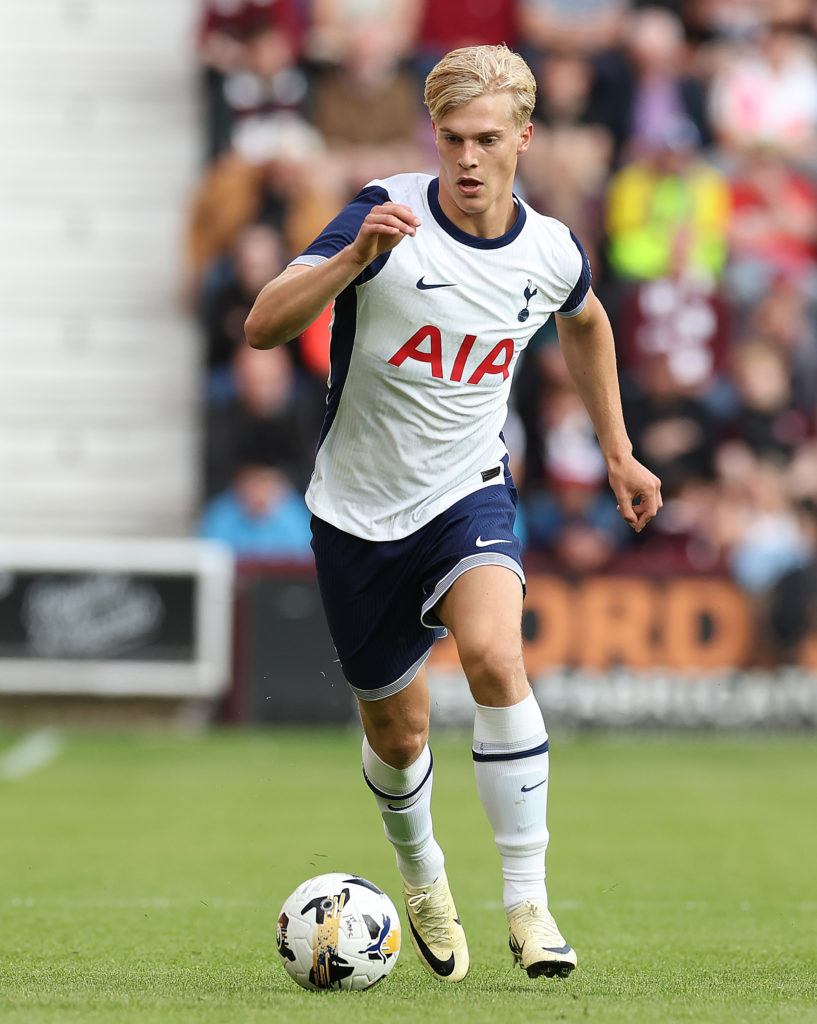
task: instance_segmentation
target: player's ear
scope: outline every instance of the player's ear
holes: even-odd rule
[[[534,127],[532,123],[528,122],[521,131],[519,138],[517,149],[517,154],[523,154],[529,147],[533,133]]]

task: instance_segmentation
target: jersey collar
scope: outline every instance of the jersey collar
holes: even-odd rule
[[[480,249],[494,249],[504,247],[516,239],[524,226],[526,219],[526,213],[524,205],[514,196],[518,211],[517,219],[509,231],[502,235],[494,238],[481,238],[464,231],[451,222],[444,213],[439,201],[439,178],[433,178],[428,185],[427,196],[430,209],[434,218],[440,227],[456,240],[469,246]]]

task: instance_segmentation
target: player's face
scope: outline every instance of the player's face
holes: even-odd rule
[[[507,92],[484,95],[452,111],[433,125],[440,161],[440,203],[446,216],[463,230],[480,237],[496,237],[505,233],[512,225],[516,217],[512,191],[518,156],[528,148],[533,128],[529,122],[520,132],[511,119],[512,98]]]

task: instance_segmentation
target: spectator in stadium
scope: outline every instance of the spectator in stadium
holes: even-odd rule
[[[711,85],[709,100],[710,117],[718,144],[727,154],[739,155],[748,148],[772,147],[782,154],[815,168],[817,164],[817,74],[815,42],[801,31],[799,25],[788,20],[776,20],[773,13],[771,18],[757,26],[752,46],[746,39],[726,53]]]
[[[595,483],[598,474],[603,472],[603,462],[590,420],[577,398],[571,376],[558,341],[557,329],[549,322],[534,337],[522,356],[520,370],[514,380],[513,399],[524,433],[524,473],[520,475],[523,496],[545,490],[551,475],[564,476],[564,469],[554,470],[554,460],[561,461],[561,451],[569,449],[582,468],[578,478]]]
[[[209,380],[208,395],[212,402],[232,395],[232,362],[237,350],[245,346],[243,325],[255,299],[264,284],[283,269],[285,257],[282,241],[275,229],[263,224],[255,224],[244,229],[238,239],[231,258],[220,262],[213,268],[209,282],[205,283],[202,296],[202,324],[207,346],[207,363]]]
[[[813,300],[817,298],[817,188],[811,176],[794,169],[778,149],[765,145],[744,149],[730,182],[732,212],[729,225],[729,258],[728,281],[734,301],[743,308],[750,306],[782,277],[794,282]]]
[[[529,200],[538,210],[570,224],[593,259],[603,230],[604,189],[609,173],[613,150],[610,132],[594,119],[591,95],[595,72],[588,59],[574,52],[556,51],[534,61],[532,65],[537,78],[537,104],[533,119],[535,130],[531,141],[530,158],[520,169],[520,177]]]
[[[606,230],[608,238],[608,259],[611,270],[622,279],[648,280],[676,275],[680,266],[692,273],[718,278],[723,272],[727,255],[727,232],[729,224],[729,186],[723,175],[699,155],[700,136],[690,120],[669,120],[655,128],[644,155],[616,171],[609,183],[606,211]]]
[[[540,414],[544,470],[544,487],[527,487],[522,501],[527,541],[529,549],[552,554],[564,570],[571,572],[590,572],[604,568],[618,549],[628,543],[630,532],[617,511],[615,501],[607,486],[606,468],[593,431],[592,421],[573,387],[553,385],[543,393]]]
[[[787,354],[791,367],[791,391],[793,406],[811,419],[817,409],[817,309],[813,302],[809,302],[797,283],[786,276],[779,276],[750,308],[746,317],[747,333],[764,339]]]
[[[762,338],[745,338],[737,345],[732,358],[732,375],[737,397],[737,407],[726,428],[728,435],[740,441],[759,457],[771,458],[783,463],[792,458],[797,448],[807,440],[812,430],[808,415],[795,407],[792,398],[792,374],[790,358],[784,349]]]
[[[593,573],[605,569],[613,559],[630,541],[630,536],[622,525],[615,503],[606,491],[606,481],[595,484],[575,476],[572,471],[563,477],[554,475],[550,477],[547,491],[539,491],[528,495],[523,504],[526,528],[527,543],[530,550],[550,554],[554,559],[559,570],[571,574]]]
[[[257,92],[249,80],[263,68],[269,69],[270,57],[274,55],[276,73],[292,66],[291,56],[298,52],[302,27],[298,0],[202,0],[197,36],[198,54],[203,76],[207,160],[212,160],[229,148],[236,115],[236,100],[239,108],[243,105],[248,83],[251,91]],[[295,86],[293,78],[285,89],[283,79],[279,80],[278,91],[292,96]]]
[[[718,509],[721,498],[718,482],[714,475],[700,477],[689,474],[682,479],[672,494],[668,494],[661,516],[656,524],[656,529],[635,554],[640,558],[634,563],[639,569],[646,565],[653,571],[682,572],[709,572],[721,574],[726,573],[725,552],[713,525],[713,510]]]
[[[635,452],[638,458],[648,460],[660,474],[666,492],[671,498],[688,479],[705,479],[712,476],[712,454],[717,435],[717,425],[706,404],[695,395],[673,369],[674,364],[669,354],[657,353],[644,358],[635,375],[638,391],[624,398],[625,414],[629,424]]]
[[[200,537],[221,541],[231,547],[240,559],[271,559],[285,561],[300,561],[311,560],[309,513],[301,495],[281,468],[269,462],[267,451],[246,454],[241,460],[228,489],[210,499],[203,509],[197,532]]]
[[[595,74],[592,63],[584,56],[569,49],[553,51],[537,59],[532,67],[537,80],[537,100],[534,123],[546,127],[571,126],[585,126],[593,123],[592,90]]]
[[[763,26],[768,10],[767,3],[752,0],[681,0],[680,6],[688,36],[702,44],[726,42],[740,43],[754,36]],[[795,3],[809,3],[811,0],[794,0]]]
[[[817,501],[812,499],[797,503],[795,507],[799,532],[803,542],[802,562],[781,575],[772,588],[769,600],[769,618],[771,649],[775,661],[785,664],[801,664],[813,669],[817,668]]]
[[[680,125],[691,125],[693,130],[685,129],[696,147],[708,145],[710,138],[705,87],[695,75],[689,73],[683,25],[676,14],[660,7],[645,7],[634,11],[627,16],[623,46],[597,67],[593,98],[595,119],[606,125],[613,137],[616,163],[638,160],[666,143],[667,129]]]
[[[518,40],[518,7],[521,0],[438,0],[420,0],[420,10],[414,52],[414,67],[421,84],[430,70],[442,56],[456,48],[482,44],[515,46]]]
[[[615,323],[618,355],[623,388],[628,395],[639,389],[638,376],[642,363],[656,355],[666,356],[669,371],[687,393],[705,402],[717,416],[726,416],[731,410],[731,389],[728,378],[728,357],[733,327],[733,312],[724,289],[711,277],[697,273],[681,264],[669,276],[619,285]]]
[[[348,34],[350,30],[358,31],[363,24],[377,25],[379,42],[383,49],[382,60],[387,65],[408,62],[412,56],[423,0],[304,0],[309,10],[309,25],[305,44],[308,57],[316,65],[339,65],[343,63],[348,49]]]
[[[422,169],[430,158],[427,147],[420,145],[428,126],[421,110],[415,79],[408,69],[400,66],[397,55],[389,45],[391,29],[390,19],[360,19],[347,25],[339,46],[337,63],[318,72],[314,88],[314,123],[325,141],[334,173],[340,176],[348,199],[369,181],[406,169]]]
[[[192,305],[197,303],[204,278],[215,262],[231,254],[243,230],[252,223],[264,223],[280,231],[287,251],[299,251],[321,223],[335,212],[342,202],[342,190],[326,165],[324,140],[313,126],[296,115],[287,114],[274,118],[248,118],[235,129],[231,147],[207,168],[197,185],[191,201],[185,243],[185,294]]]
[[[206,410],[206,493],[209,498],[229,487],[248,452],[266,452],[298,487],[305,487],[312,461],[323,408],[322,390],[311,376],[297,372],[289,349],[281,348],[267,355],[255,351],[245,344],[237,349],[232,361],[233,395],[228,400],[210,404]]]
[[[428,972],[442,981],[460,981],[469,967],[467,944],[445,874],[445,858],[433,835],[431,815],[432,766],[428,740],[430,701],[424,663],[440,630],[451,629],[476,707],[473,750],[478,788],[501,855],[510,946],[530,976],[566,976],[578,960],[548,910],[545,884],[547,747],[545,724],[523,669],[521,627],[523,591],[520,545],[513,532],[516,499],[501,437],[516,356],[554,312],[565,359],[594,424],[623,517],[639,532],[660,508],[660,481],[633,458],[621,412],[612,332],[602,306],[590,288],[590,268],[580,244],[564,225],[539,215],[512,193],[517,161],[529,147],[536,83],[523,60],[503,46],[480,46],[453,51],[427,77],[425,93],[438,150],[439,176],[405,172],[363,190],[280,276],[262,290],[246,324],[248,340],[259,349],[274,349],[298,334],[334,300],[333,361],[328,413],[306,502],[313,511],[313,544],[324,606],[345,675],[357,696],[364,729],[363,766],[400,867],[414,948]]]
[[[711,533],[724,551],[729,572],[750,601],[755,621],[754,655],[762,664],[772,660],[775,647],[772,612],[774,591],[787,576],[808,566],[814,555],[806,520],[800,515],[787,490],[785,474],[777,460],[757,455],[738,439],[720,445],[716,457],[719,485],[717,502],[712,511]]]
[[[611,50],[619,44],[625,26],[628,0],[519,0],[518,20],[521,40],[540,54],[563,51],[567,47],[572,53],[590,57]]]
[[[264,115],[268,117],[289,113],[305,117],[308,91],[308,80],[297,60],[296,44],[286,25],[280,22],[272,22],[266,19],[250,26],[244,40],[244,57],[243,68],[227,77],[224,84],[224,95],[235,123],[246,117]]]

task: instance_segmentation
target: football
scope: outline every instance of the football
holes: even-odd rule
[[[354,874],[330,873],[309,879],[298,886],[284,903],[277,923],[277,948],[286,971],[303,988],[311,990],[338,989],[363,991],[388,977],[398,959],[401,937],[400,924],[396,909],[387,895],[370,881]]]

